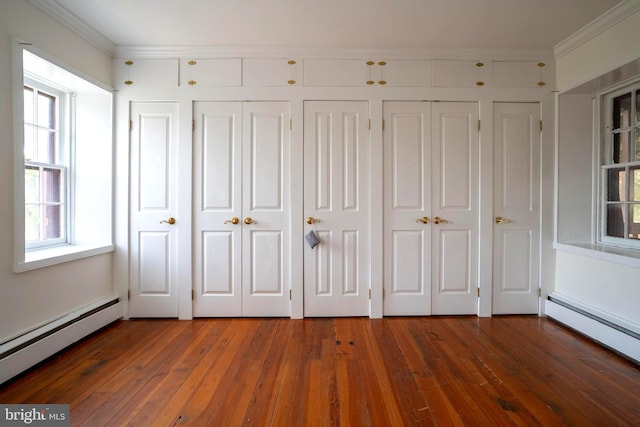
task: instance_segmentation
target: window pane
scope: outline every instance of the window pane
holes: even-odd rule
[[[40,203],[40,171],[38,167],[25,166],[25,203]]]
[[[38,93],[38,125],[44,127],[54,129],[55,127],[55,97],[53,96],[42,93]]]
[[[40,206],[42,205],[36,204],[25,204],[25,240],[28,242],[34,242],[40,240]]]
[[[43,194],[45,203],[61,203],[61,171],[58,169],[46,169],[46,167],[43,171]]]
[[[44,220],[44,239],[50,239],[57,238],[61,237],[61,213],[62,207],[59,205],[45,205],[44,208],[45,215]]]
[[[639,124],[640,123],[640,89],[636,91],[636,120]]]
[[[25,160],[35,160],[37,156],[35,137],[36,134],[35,129],[32,125],[25,124],[24,133],[24,156]]]
[[[56,133],[52,131],[45,129],[39,128],[37,132],[37,154],[35,160],[40,162],[47,163],[56,163]]]
[[[624,237],[624,204],[611,204],[607,206],[607,215],[606,228],[608,236],[619,237]]]
[[[640,202],[640,166],[635,166],[630,168],[631,181],[630,186],[630,201]]]
[[[35,123],[34,116],[34,90],[25,86],[24,91],[24,121],[27,123]]]
[[[607,201],[626,201],[626,174],[624,168],[617,168],[608,170],[607,194]]]
[[[629,216],[631,219],[629,226],[629,233],[628,237],[631,239],[640,239],[640,204],[633,204],[629,206],[630,211],[629,212]]]
[[[640,127],[639,127],[635,129],[636,140],[635,145],[635,159],[636,161],[640,161]]]
[[[615,98],[614,97],[613,104],[613,129],[625,128],[631,126],[631,93],[628,93]]]
[[[629,161],[629,144],[631,132],[629,131],[614,134],[613,149],[613,163],[624,163]]]

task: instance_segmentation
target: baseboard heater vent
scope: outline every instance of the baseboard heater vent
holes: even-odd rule
[[[573,304],[564,298],[557,298],[550,294],[545,305],[545,314],[551,318],[586,336],[617,353],[640,364],[640,333],[618,322],[610,320],[579,306],[581,304]]]
[[[63,317],[10,340],[0,345],[0,384],[1,384],[97,330],[121,318],[123,314],[122,302],[117,298],[104,300],[69,314]]]

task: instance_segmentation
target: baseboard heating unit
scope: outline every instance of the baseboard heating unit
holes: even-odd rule
[[[586,336],[606,347],[635,362],[640,364],[640,327],[623,320],[591,308],[564,296],[551,294],[545,304],[545,314],[549,317]]]
[[[99,329],[123,317],[122,302],[117,298],[109,298],[75,311],[26,333],[12,339],[0,345],[0,384],[1,384]]]

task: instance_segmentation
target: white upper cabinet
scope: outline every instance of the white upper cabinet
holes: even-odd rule
[[[115,59],[114,87],[118,89],[123,89],[128,87],[143,88],[174,87],[178,86],[178,59]]]
[[[481,87],[487,85],[490,79],[490,68],[484,61],[452,60],[434,60],[432,63],[432,85],[435,87]]]
[[[301,74],[300,70],[302,65],[299,61],[290,58],[288,59],[280,58],[276,59],[268,58],[246,58],[243,60],[242,75],[242,82],[243,86],[252,87],[269,87],[284,86],[301,85]]]
[[[209,86],[226,87],[237,87],[241,86],[241,80],[242,60],[239,58],[217,58],[213,59],[183,59],[180,63],[180,86],[196,86],[205,87]]]
[[[379,84],[398,87],[420,87],[429,86],[430,82],[430,61],[422,60],[393,60],[389,61],[378,61],[377,63],[380,79],[376,82]]]
[[[553,69],[544,62],[534,61],[493,61],[493,86],[500,88],[522,88],[545,87],[555,87],[555,80],[553,76]]]
[[[366,86],[368,81],[373,81],[370,75],[370,67],[365,60],[343,59],[308,59],[304,61],[304,86]]]

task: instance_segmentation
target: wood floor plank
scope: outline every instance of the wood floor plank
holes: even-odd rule
[[[471,315],[376,319],[361,318],[317,319],[198,319],[191,321],[163,320],[118,321],[0,387],[0,403],[70,403],[72,426],[172,426],[176,425],[285,426],[565,426],[640,425],[640,366],[629,361],[546,318],[531,316],[504,316],[480,319]]]

